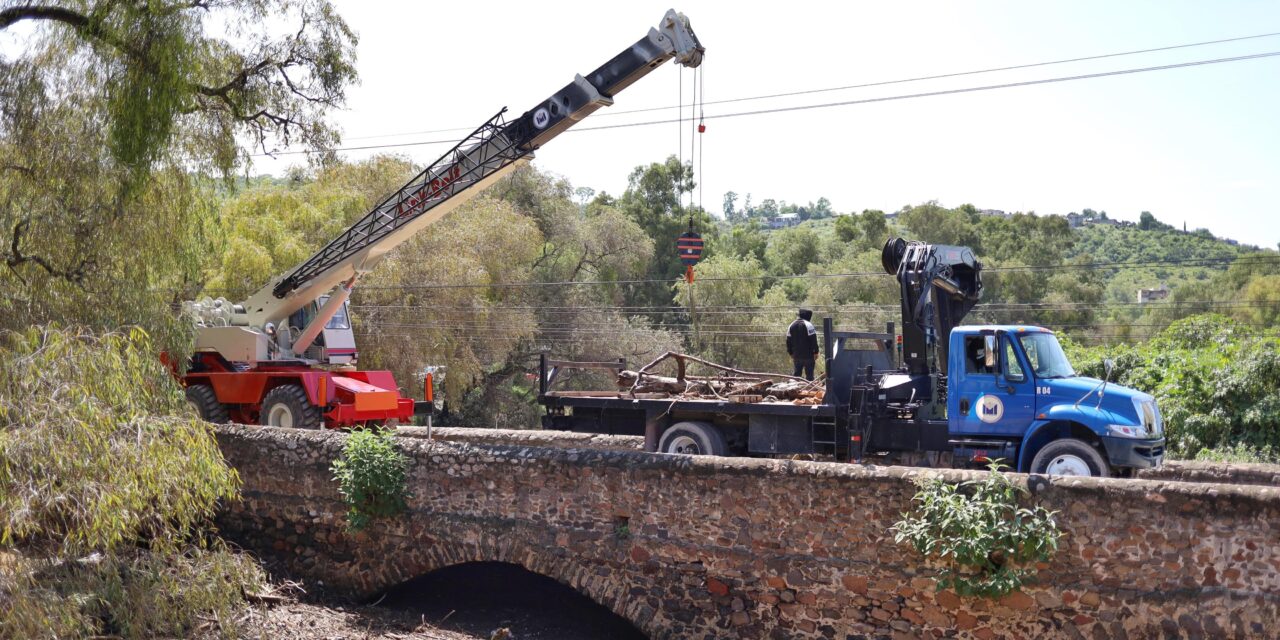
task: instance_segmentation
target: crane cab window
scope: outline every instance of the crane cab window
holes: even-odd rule
[[[984,343],[984,338],[982,335],[966,336],[964,343],[965,351],[965,370],[967,374],[982,375],[993,375],[997,372],[995,368],[986,366],[986,355]]]
[[[344,302],[343,304],[329,321],[326,325],[326,329],[351,329],[348,313],[348,305]],[[319,303],[322,307],[324,303],[328,298],[328,296],[323,296]]]

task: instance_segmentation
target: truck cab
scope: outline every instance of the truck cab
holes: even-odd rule
[[[1042,327],[1017,325],[958,326],[951,331],[948,353],[947,427],[958,456],[978,460],[1001,458],[1021,472],[1055,475],[1123,475],[1162,464],[1165,443],[1162,419],[1152,395],[1105,381],[1077,375],[1053,332]]]

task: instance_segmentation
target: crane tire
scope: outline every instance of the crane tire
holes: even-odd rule
[[[723,436],[716,427],[708,423],[688,421],[673,424],[664,431],[659,441],[658,452],[677,454],[725,456],[728,452],[728,447]]]
[[[185,396],[188,403],[196,412],[201,419],[211,423],[220,424],[225,424],[230,421],[229,412],[226,406],[219,402],[214,391],[210,385],[202,384],[193,384],[186,387]]]
[[[1071,438],[1064,438],[1048,442],[1034,457],[1030,469],[1030,473],[1054,476],[1079,476],[1106,477],[1110,475],[1109,466],[1097,449],[1082,440]]]
[[[323,424],[323,416],[319,406],[312,405],[305,390],[298,384],[284,384],[273,388],[267,393],[262,402],[259,423],[265,426],[300,428],[304,429],[321,428]]]

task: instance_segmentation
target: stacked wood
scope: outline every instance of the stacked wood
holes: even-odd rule
[[[688,376],[682,381],[674,377],[645,374],[641,377],[636,371],[624,370],[618,373],[617,384],[620,390],[637,394],[666,393],[673,397],[694,398],[706,398],[728,400],[732,396],[761,396],[764,401],[787,401],[806,400],[805,404],[819,404],[824,390],[816,383],[792,380],[750,379],[738,377],[704,377]],[[815,397],[819,402],[812,402]]]

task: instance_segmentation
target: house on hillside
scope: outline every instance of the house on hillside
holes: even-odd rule
[[[1078,228],[1083,225],[1086,219],[1081,213],[1071,212],[1065,215],[1070,228]]]
[[[796,213],[784,213],[768,220],[768,227],[774,229],[794,226],[800,222],[799,215]]]
[[[1138,289],[1137,302],[1141,304],[1167,299],[1171,292],[1163,282],[1159,287],[1150,289],[1142,288]]]

